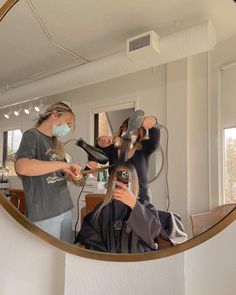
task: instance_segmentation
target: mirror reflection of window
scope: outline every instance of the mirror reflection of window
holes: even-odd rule
[[[130,115],[134,110],[134,108],[128,108],[126,109],[117,110],[106,112],[101,112],[94,115],[94,143],[98,142],[97,141],[97,137],[106,135],[107,136],[113,136],[116,131],[117,131],[124,120],[130,116]]]
[[[99,125],[98,132],[98,136],[104,135],[105,134],[109,136],[112,136],[112,126],[109,118],[107,114],[107,113],[103,112],[105,113],[99,113],[98,115],[99,119],[98,121]]]
[[[14,167],[14,162],[15,154],[19,147],[21,141],[22,135],[22,133],[20,129],[15,129],[13,130],[6,131],[4,132],[3,151],[3,165],[8,168],[9,172],[8,173],[9,176],[16,176],[16,173]]]
[[[228,128],[224,130],[224,203],[236,203],[236,127],[234,128]]]

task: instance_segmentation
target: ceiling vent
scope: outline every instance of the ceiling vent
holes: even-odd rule
[[[154,55],[156,56],[160,53],[158,41],[159,37],[154,31],[149,31],[149,32],[136,36],[127,40],[127,47],[126,52],[129,58],[130,58],[134,60],[139,59],[145,59]]]

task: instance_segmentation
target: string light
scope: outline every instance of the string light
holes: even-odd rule
[[[28,115],[32,113],[33,116],[35,116],[37,112],[38,113],[43,110],[46,98],[42,99],[40,99],[40,104],[37,103],[37,100],[39,100],[39,98],[33,98],[35,99],[27,100],[0,107],[0,112],[3,108],[4,109],[7,111],[3,113],[3,116],[7,119],[9,119],[12,114],[13,116],[13,114],[17,117],[19,117],[20,113],[24,111],[25,114]],[[11,108],[14,108],[12,111]],[[17,110],[17,106],[19,107]]]
[[[43,102],[41,100],[39,105],[35,105],[34,109],[36,110],[34,111],[40,112],[44,106]]]
[[[14,113],[15,116],[19,116],[19,111],[15,110]]]
[[[7,119],[9,119],[11,114],[12,114],[12,111],[8,111],[10,112],[4,114],[4,117]]]
[[[25,114],[29,115],[32,109],[32,105],[28,106],[30,107],[24,109]]]
[[[38,106],[35,106],[34,108],[38,113],[40,110]]]

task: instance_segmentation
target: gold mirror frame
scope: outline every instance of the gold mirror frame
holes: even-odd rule
[[[0,21],[2,21],[2,20],[10,9],[20,0],[7,0],[2,6],[1,8],[0,6]]]
[[[0,203],[7,212],[12,217],[20,224],[29,231],[34,234],[38,237],[59,249],[72,254],[83,257],[92,259],[105,261],[124,262],[133,262],[151,260],[158,259],[169,256],[177,254],[190,249],[204,242],[213,237],[224,229],[236,220],[236,208],[234,209],[225,217],[219,222],[211,228],[198,236],[191,239],[181,244],[173,246],[169,246],[164,249],[161,249],[155,252],[150,252],[134,254],[123,254],[107,253],[88,250],[84,248],[72,245],[57,239],[42,230],[29,221],[7,198],[0,190]]]

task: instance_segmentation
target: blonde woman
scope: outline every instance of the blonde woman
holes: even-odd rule
[[[74,179],[80,173],[81,167],[76,163],[66,163],[65,156],[62,143],[58,139],[68,134],[74,126],[75,116],[69,106],[61,102],[50,105],[45,112],[40,117],[34,128],[30,129],[23,134],[22,140],[19,148],[16,154],[15,169],[17,174],[21,176],[25,196],[26,206],[26,216],[36,225],[48,233],[60,239],[70,242],[72,241],[72,218],[71,211],[73,205],[67,185],[67,177]]]
[[[136,171],[133,165],[128,163],[118,165],[113,171],[109,178],[107,193],[103,203],[98,205],[93,211],[84,217],[80,232],[77,237],[75,242],[84,245],[87,249],[105,252],[120,253],[133,253],[153,251],[166,246],[180,243],[186,240],[187,236],[179,217],[175,214],[169,212],[157,211],[153,205],[146,200],[138,199],[139,187],[137,175]]]

